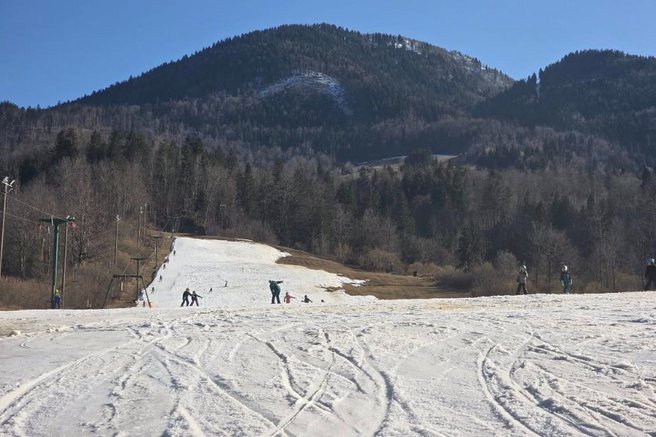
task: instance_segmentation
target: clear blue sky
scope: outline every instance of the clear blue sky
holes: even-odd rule
[[[292,0],[0,0],[0,101],[9,100],[21,106],[48,106],[78,97],[198,50],[224,38],[284,24],[315,23],[326,22],[366,33],[377,32],[403,35],[473,56],[515,78],[523,78],[574,50],[590,48],[613,48],[636,54],[656,56],[656,0],[418,0],[334,0],[328,1]]]

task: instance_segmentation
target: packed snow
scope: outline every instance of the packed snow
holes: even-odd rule
[[[267,280],[283,281],[282,287],[283,293],[290,292],[298,301],[306,294],[311,301],[339,302],[347,299],[352,302],[354,298],[347,295],[342,291],[327,293],[326,289],[340,289],[345,283],[359,285],[363,282],[319,270],[313,270],[293,265],[279,264],[275,261],[290,255],[273,247],[248,241],[207,240],[187,238],[177,238],[171,247],[172,251],[166,257],[153,282],[147,287],[148,297],[153,307],[179,307],[182,301],[181,297],[184,290],[188,288],[203,297],[199,301],[204,306],[234,307],[270,303],[271,297]],[[356,300],[371,300],[371,297],[360,297]]]
[[[179,239],[152,297],[154,307],[105,310],[32,310],[0,313],[0,400],[0,435],[22,436],[133,435],[310,435],[314,436],[355,435],[458,435],[656,435],[656,293],[503,296],[493,298],[384,301],[358,298],[323,290],[350,281],[345,277],[274,263],[284,252],[253,243]],[[290,304],[270,305],[268,279],[282,280],[283,295],[288,289],[298,298]],[[179,307],[182,290],[188,286],[203,296],[200,307]],[[298,302],[304,293],[311,297],[313,303]]]

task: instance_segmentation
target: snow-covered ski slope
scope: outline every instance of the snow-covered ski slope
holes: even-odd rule
[[[0,435],[41,436],[114,435],[126,436],[179,435],[349,436],[354,435],[429,436],[534,435],[656,435],[656,292],[589,295],[532,295],[489,298],[400,301],[351,300],[343,295],[340,302],[283,305],[255,304],[220,306],[176,307],[180,292],[175,291],[176,301],[149,308],[85,311],[20,311],[0,313],[0,333],[16,329],[16,336],[0,338]],[[196,274],[191,264],[173,275],[174,267],[185,250],[181,245],[163,273],[188,283],[193,279],[200,291],[203,266]],[[268,260],[250,272],[266,301],[266,279],[273,279]],[[222,276],[239,271],[225,264]],[[289,275],[283,285],[302,277]],[[253,253],[246,261],[255,261],[260,255]]]
[[[211,306],[230,307],[267,304],[271,302],[268,280],[283,280],[281,300],[286,291],[295,296],[295,304],[306,294],[314,302],[322,299],[327,302],[354,301],[370,301],[372,297],[351,297],[342,292],[326,292],[326,288],[338,288],[345,283],[355,283],[362,282],[318,270],[313,270],[293,265],[277,264],[276,260],[289,254],[272,247],[248,241],[235,241],[176,238],[173,244],[175,255],[171,252],[167,257],[169,261],[158,271],[154,282],[147,287],[152,305],[156,307],[179,307],[182,301],[182,294],[186,287],[203,297],[199,301],[202,306]],[[155,292],[150,292],[154,286]]]

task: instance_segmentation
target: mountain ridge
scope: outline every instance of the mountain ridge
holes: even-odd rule
[[[456,51],[451,51],[406,37],[375,33],[366,34],[327,24],[312,25],[286,25],[253,32],[219,41],[189,56],[185,55],[177,61],[166,62],[135,77],[115,84],[72,101],[89,104],[133,104],[154,103],[156,99],[147,91],[139,91],[137,87],[147,85],[152,87],[164,82],[168,90],[157,89],[157,95],[160,101],[202,96],[204,91],[233,93],[253,89],[285,79],[296,71],[312,71],[321,72],[346,82],[353,82],[354,73],[370,73],[359,61],[366,56],[383,57],[389,49],[396,50],[400,56],[395,61],[407,70],[409,65],[404,54],[416,54],[412,62],[419,62],[430,57],[436,58],[443,64],[449,61],[469,73],[469,77],[482,76],[481,92],[496,92],[512,83],[512,79],[497,70],[482,66],[478,60]],[[426,67],[442,67],[437,70],[428,72],[439,74],[441,79],[452,80],[457,71],[449,66],[429,62]],[[315,53],[317,46],[326,49],[321,53]],[[250,50],[247,57],[242,56],[244,48]],[[216,74],[197,78],[208,71]],[[276,63],[265,65],[272,59],[276,59]],[[345,67],[352,71],[339,71]],[[388,71],[381,74],[392,74]]]
[[[57,131],[71,127],[87,132],[139,131],[155,142],[164,140],[182,142],[188,136],[198,136],[208,148],[220,147],[246,154],[259,149],[308,150],[327,155],[339,161],[369,161],[425,149],[438,154],[465,155],[467,161],[485,166],[542,167],[557,157],[574,155],[625,167],[656,164],[652,156],[656,140],[656,66],[656,58],[635,56],[612,50],[589,50],[571,53],[528,78],[517,81],[467,55],[398,35],[366,34],[326,24],[309,25],[287,25],[228,38],[203,49],[76,100],[45,110],[21,109],[6,103],[0,106],[0,148],[8,156],[23,148],[51,148]]]

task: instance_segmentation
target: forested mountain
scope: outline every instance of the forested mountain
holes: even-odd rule
[[[508,90],[480,104],[474,113],[480,116],[490,117],[517,122],[526,126],[548,126],[561,131],[577,131],[601,137],[617,144],[652,165],[656,162],[653,157],[656,147],[656,58],[629,55],[616,51],[587,50],[570,54],[528,78],[517,82]]]
[[[215,93],[263,95],[273,85],[291,78],[303,79],[306,73],[317,74],[335,81],[326,87],[344,88],[348,102],[356,118],[371,119],[398,115],[411,106],[417,112],[432,111],[441,106],[444,111],[470,108],[475,103],[504,89],[512,82],[507,76],[481,65],[478,61],[463,55],[399,36],[379,34],[363,34],[329,25],[317,25],[311,26],[289,25],[224,40],[181,60],[165,64],[143,74],[82,98],[78,102],[89,104],[140,104],[205,97]]]
[[[44,111],[22,110],[6,105],[0,109],[0,147],[11,152],[27,143],[52,142],[53,131],[72,126],[89,130],[138,130],[156,138],[161,137],[182,139],[189,134],[202,136],[207,144],[240,149],[266,147],[292,148],[303,147],[334,156],[339,160],[363,160],[403,154],[419,146],[445,153],[462,152],[463,145],[440,133],[439,122],[467,114],[475,104],[505,89],[513,83],[510,78],[470,57],[399,36],[359,33],[328,25],[301,26],[294,25],[250,33],[223,41],[192,55],[167,64],[88,96]]]
[[[327,25],[282,27],[236,37],[83,98],[47,109],[20,108],[8,102],[0,103],[0,172],[18,180],[10,199],[3,274],[39,282],[49,278],[47,244],[53,230],[39,221],[45,216],[75,215],[77,227],[70,235],[71,257],[67,262],[78,271],[80,291],[101,289],[116,263],[107,261],[118,215],[127,232],[123,245],[127,255],[145,250],[133,243],[146,204],[151,228],[226,235],[296,247],[364,268],[407,273],[426,265],[443,268],[440,279],[477,292],[509,292],[517,262],[530,263],[536,288],[554,291],[556,266],[565,262],[574,268],[580,290],[612,290],[636,288],[641,261],[652,254],[656,233],[656,173],[652,170],[656,105],[656,60],[607,51],[575,52],[536,75],[517,83],[471,58],[399,36],[366,35]],[[348,162],[369,160],[407,154],[402,166],[355,167]],[[460,155],[447,163],[433,162],[433,153]]]

